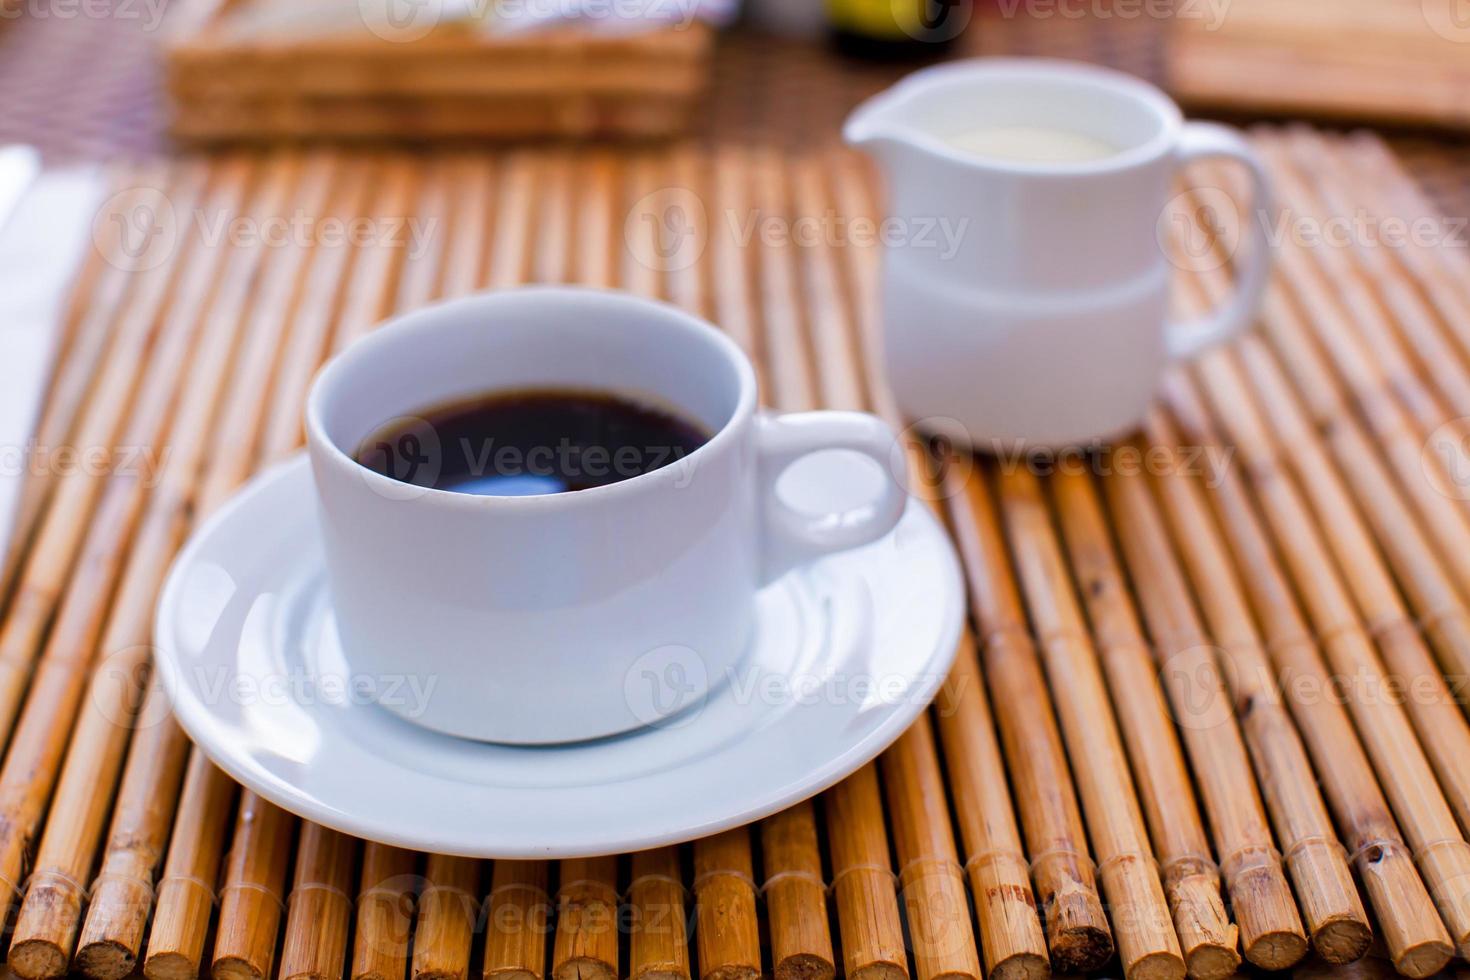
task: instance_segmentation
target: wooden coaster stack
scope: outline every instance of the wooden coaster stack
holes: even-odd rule
[[[404,19],[376,19],[369,0],[208,0],[208,8],[184,15],[167,51],[167,76],[174,135],[190,141],[572,137],[664,137],[685,129],[709,73],[712,32],[699,22],[631,31],[593,22],[514,31],[496,19],[491,0],[473,0],[462,17],[432,0],[379,0],[378,6],[404,5]]]
[[[1176,5],[1168,69],[1169,88],[1184,102],[1236,110],[1264,111],[1463,128],[1470,124],[1470,47],[1470,23],[1453,0],[1232,0],[1224,5],[1200,1]]]

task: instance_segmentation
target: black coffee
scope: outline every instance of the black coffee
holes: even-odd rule
[[[542,495],[592,488],[619,482],[672,464],[704,444],[710,438],[700,427],[663,410],[614,394],[589,390],[538,388],[496,392],[420,410],[416,416],[392,420],[363,441],[356,458],[361,465],[402,482],[469,494],[496,496]]]

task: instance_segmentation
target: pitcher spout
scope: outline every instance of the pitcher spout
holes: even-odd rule
[[[890,91],[869,99],[857,107],[845,121],[842,132],[843,139],[849,145],[862,150],[886,166],[891,166],[898,155],[912,146],[912,133],[899,114],[897,103]]]

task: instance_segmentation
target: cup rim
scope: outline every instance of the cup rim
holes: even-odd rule
[[[1032,177],[1071,177],[1104,175],[1126,170],[1154,160],[1170,152],[1177,143],[1184,116],[1177,103],[1157,86],[1126,72],[1094,64],[1066,59],[1022,57],[1014,58],[985,57],[949,62],[918,70],[859,105],[848,118],[843,135],[849,143],[855,142],[847,127],[862,113],[878,109],[881,104],[911,98],[922,91],[972,80],[1020,79],[1063,80],[1104,89],[1150,108],[1161,121],[1158,131],[1141,143],[1099,160],[1072,162],[1029,162],[990,158],[966,152],[923,130],[915,131],[913,141],[950,162],[1013,176]]]
[[[709,342],[734,369],[739,389],[729,417],[703,444],[680,460],[698,467],[697,460],[714,455],[736,439],[735,428],[755,411],[756,379],[750,359],[735,341],[710,323],[670,303],[615,289],[575,285],[525,285],[437,301],[391,317],[328,360],[315,374],[308,395],[304,419],[308,448],[319,448],[333,465],[349,468],[386,499],[401,498],[406,484],[361,465],[327,434],[323,406],[329,386],[342,383],[341,376],[358,359],[404,334],[444,329],[441,317],[469,314],[482,316],[493,311],[503,316],[507,307],[516,307],[509,315],[531,316],[578,305],[592,315],[615,306],[661,319]],[[620,499],[655,488],[658,483],[677,478],[678,462],[601,486],[530,496],[498,496],[471,494],[417,485],[412,500],[427,499],[448,507],[478,511],[541,511]]]

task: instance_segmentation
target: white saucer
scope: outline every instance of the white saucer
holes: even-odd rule
[[[614,738],[562,746],[514,747],[459,739],[412,725],[353,689],[327,594],[310,470],[303,456],[266,472],[204,524],[178,556],[160,600],[155,629],[158,669],[181,724],[207,756],[241,783],[289,811],[361,837],[433,852],[486,857],[565,857],[629,851],[696,838],[766,816],[828,787],[880,753],[925,709],[949,669],[965,613],[958,561],[942,528],[922,504],[913,500],[893,534],[868,546],[830,556],[791,573],[760,592],[754,641],[743,666],[702,701],[663,723]]]

